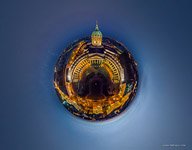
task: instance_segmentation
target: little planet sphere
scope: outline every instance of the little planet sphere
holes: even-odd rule
[[[124,45],[117,41],[107,37],[103,37],[102,33],[99,29],[98,24],[96,24],[95,30],[92,32],[91,37],[85,37],[78,40],[74,42],[66,48],[64,50],[60,56],[55,66],[54,73],[54,85],[57,94],[60,100],[63,104],[67,110],[76,116],[86,120],[90,120],[94,121],[101,120],[105,120],[114,117],[118,115],[126,109],[135,96],[138,84],[138,77],[137,64],[131,54],[128,50]]]

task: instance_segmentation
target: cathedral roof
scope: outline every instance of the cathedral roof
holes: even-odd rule
[[[97,22],[96,25],[95,29],[92,33],[91,36],[102,36],[101,30],[100,32]]]

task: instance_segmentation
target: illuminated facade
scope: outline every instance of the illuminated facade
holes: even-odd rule
[[[71,45],[65,49],[63,53],[60,57],[57,63],[55,68],[54,83],[55,88],[61,100],[64,105],[69,111],[75,115],[85,119],[92,120],[101,120],[110,118],[119,114],[127,107],[129,103],[133,98],[136,92],[138,81],[137,66],[131,55],[125,47],[120,43],[112,39],[103,37],[101,31],[100,32],[97,23],[96,26],[95,31],[92,32],[91,37],[87,37],[79,40]]]

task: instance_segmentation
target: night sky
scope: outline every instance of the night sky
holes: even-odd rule
[[[0,86],[0,150],[118,150],[149,150],[174,149],[178,147],[170,147],[162,146],[173,144],[180,145],[180,149],[192,150],[192,90],[191,92],[192,81],[192,2],[185,0],[181,1],[173,0],[118,0],[113,0],[109,1],[99,0],[92,1],[88,0],[81,1],[67,0],[0,0],[0,67],[1,65]],[[97,19],[103,35],[118,40],[126,45],[138,63],[139,75],[139,88],[134,101],[122,115],[108,121],[100,122],[90,122],[79,119],[71,115],[63,106],[60,102],[56,94],[53,84],[53,76],[54,66],[63,49],[69,44],[76,40],[85,36],[89,36],[94,29]]]

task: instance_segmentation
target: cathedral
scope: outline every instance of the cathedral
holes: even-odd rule
[[[57,92],[62,102],[67,109],[75,115],[85,119],[92,120],[101,120],[110,118],[117,115],[123,111],[131,100],[135,94],[137,86],[137,75],[136,64],[131,55],[125,47],[120,43],[114,40],[109,38],[103,37],[102,33],[99,29],[97,22],[96,26],[90,37],[86,37],[81,39],[74,43],[64,51],[55,67],[55,73],[54,84]]]

